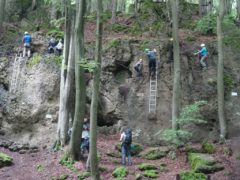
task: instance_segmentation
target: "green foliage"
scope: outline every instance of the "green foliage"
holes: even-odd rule
[[[76,170],[73,166],[73,164],[76,162],[71,158],[69,153],[65,153],[60,159],[59,163],[64,166],[65,166],[74,172],[76,172]]]
[[[224,78],[223,76],[224,84],[224,88],[226,92],[227,92],[231,91],[234,86],[234,81],[231,75],[224,73]]]
[[[203,34],[212,34],[212,33],[216,34],[216,30],[217,24],[216,20],[217,18],[216,14],[210,14],[205,16],[204,16],[198,21],[196,26],[196,30],[201,32]]]
[[[59,29],[51,29],[47,32],[47,36],[52,37],[52,36],[56,38],[64,38],[64,31],[62,31]]]
[[[67,179],[69,175],[67,174],[62,174],[59,178],[59,180],[67,180]]]
[[[205,177],[207,176],[202,173],[196,173],[192,171],[184,171],[186,172],[181,172],[180,175],[180,180],[204,180],[208,179]]]
[[[0,152],[0,168],[6,166],[11,165],[13,161],[13,158],[4,153]]]
[[[128,172],[128,170],[124,167],[120,167],[116,168],[113,172],[112,175],[117,178],[123,178],[127,176]]]
[[[148,163],[143,163],[139,165],[138,168],[138,169],[142,171],[149,170],[153,170],[157,169],[156,165]]]
[[[157,178],[158,176],[158,171],[156,170],[147,170],[143,172],[143,176],[150,178]]]
[[[143,51],[147,48],[149,48],[149,40],[144,40],[142,41],[141,42],[139,48]]]
[[[216,148],[213,144],[209,143],[203,143],[202,146],[203,152],[208,153],[210,154],[215,153],[216,149]]]
[[[32,58],[28,61],[27,62],[29,67],[33,67],[35,65],[39,64],[42,58],[39,54],[34,54]]]
[[[49,64],[53,63],[60,66],[62,62],[63,58],[63,56],[49,55],[51,56],[48,56],[45,60],[46,63]]]
[[[179,130],[167,129],[162,132],[161,133],[161,139],[178,147],[184,145],[185,143],[185,142],[189,141],[192,136],[192,133],[189,132],[185,130]]]
[[[197,101],[192,104],[185,107],[181,111],[179,119],[176,120],[180,127],[183,125],[193,123],[206,123],[206,121],[202,119],[202,117],[200,113],[200,110],[201,106],[205,105],[208,103],[205,101]],[[171,129],[167,129],[159,133],[157,133],[161,135],[161,139],[178,147],[179,146],[183,145],[188,141],[189,141],[192,135],[192,133],[188,131],[184,130],[180,128],[181,129],[175,130]]]
[[[87,171],[86,171],[84,172],[83,172],[79,174],[78,175],[78,180],[83,180],[91,176],[91,173]]]
[[[123,24],[113,24],[112,26],[111,24],[110,30],[117,33],[122,32],[126,32],[128,30],[128,26],[127,26]]]
[[[145,151],[142,154],[141,152],[141,157],[144,159],[150,160],[154,160],[162,158],[166,156],[169,151],[169,148],[165,147],[161,147],[157,148],[150,148]]]
[[[77,63],[86,70],[90,71],[88,72],[93,72],[97,67],[98,65],[95,61],[84,59],[83,59]]]
[[[179,123],[181,125],[192,123],[206,123],[206,121],[202,119],[202,115],[200,113],[200,107],[207,104],[207,102],[205,101],[198,101],[194,102],[194,103],[183,108],[181,114],[180,112],[180,117],[181,118],[177,119],[177,123]]]
[[[40,172],[44,171],[45,168],[43,167],[45,166],[39,165],[38,164],[36,168],[38,172]]]
[[[108,49],[119,46],[121,44],[121,40],[119,39],[112,39],[107,45],[105,49]]]
[[[139,24],[140,23],[135,22],[135,23],[131,25],[129,30],[132,36],[137,36],[141,35],[142,32],[141,27]]]

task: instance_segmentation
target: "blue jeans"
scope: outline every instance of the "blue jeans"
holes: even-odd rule
[[[126,163],[126,157],[128,157],[128,165],[132,165],[131,156],[131,145],[128,145],[123,143],[121,147],[122,162],[123,165],[127,164]]]

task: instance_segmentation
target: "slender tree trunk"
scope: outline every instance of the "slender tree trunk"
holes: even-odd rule
[[[223,4],[224,14],[224,15],[228,15],[232,12],[232,8],[233,0],[224,0]]]
[[[31,9],[34,10],[36,9],[37,5],[37,1],[36,0],[32,0],[32,2]]]
[[[180,53],[179,46],[178,27],[178,13],[177,8],[178,10],[177,3],[175,0],[171,0],[172,13],[173,27],[172,31],[173,35],[173,39],[174,55],[174,78],[173,89],[172,108],[172,127],[175,131],[178,127],[177,123],[176,121],[179,116],[180,102],[180,61],[180,56],[179,51]]]
[[[77,0],[76,3],[76,7],[77,11],[76,15],[75,34],[75,75],[76,89],[75,110],[73,128],[70,144],[70,151],[71,155],[74,160],[78,160],[80,157],[80,149],[81,137],[83,125],[83,121],[85,113],[86,91],[86,86],[84,76],[84,70],[82,66],[81,67],[79,63],[84,60],[84,21],[85,5],[86,1],[84,0]]]
[[[60,91],[59,113],[58,123],[57,134],[57,141],[63,146],[65,145],[67,140],[68,122],[69,122],[68,117],[69,113],[68,102],[70,89],[70,85],[66,84],[69,83],[72,81],[71,80],[67,80],[68,78],[72,78],[70,74],[73,71],[65,68],[70,66],[68,65],[69,61],[70,56],[71,58],[70,51],[71,31],[71,21],[72,13],[70,7],[70,1],[66,0],[65,1],[65,12],[66,10],[65,19],[65,27],[64,48],[64,52],[63,54],[64,58],[62,62],[61,72]]]
[[[206,15],[208,6],[208,0],[199,0],[199,14],[201,17],[205,15]]]
[[[53,3],[51,4],[50,17],[51,20],[56,20],[57,18],[57,12],[56,3]]]
[[[112,16],[111,23],[114,24],[116,23],[116,14],[117,4],[117,0],[112,0]]]
[[[212,13],[213,7],[213,0],[209,0],[208,2],[207,11],[208,14]]]
[[[2,31],[2,25],[3,25],[5,10],[4,12],[5,8],[6,0],[0,0],[0,34]]]
[[[222,34],[222,23],[224,15],[224,0],[220,0],[219,3],[219,12],[217,18],[217,29],[218,47],[218,67],[217,80],[218,98],[218,115],[220,127],[220,136],[221,138],[225,138],[226,136],[226,125],[224,113],[224,93],[223,68],[223,53]]]
[[[236,19],[239,23],[240,21],[240,0],[236,0],[237,6],[236,4],[237,15]]]
[[[90,138],[90,153],[91,167],[92,179],[95,180],[99,180],[100,178],[98,169],[97,148],[97,120],[98,104],[99,90],[101,71],[101,66],[102,46],[102,33],[103,29],[102,18],[102,0],[98,0],[97,25],[96,44],[95,57],[95,61],[97,65],[96,69],[94,70],[94,74],[93,89],[91,106],[90,113],[90,130],[91,134]]]

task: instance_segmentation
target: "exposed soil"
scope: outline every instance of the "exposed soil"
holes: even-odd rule
[[[52,152],[46,149],[44,151],[43,149],[36,153],[28,154],[20,154],[16,152],[11,152],[1,147],[0,151],[4,152],[9,155],[13,157],[15,163],[11,166],[0,169],[0,179],[3,180],[46,180],[59,177],[64,174],[69,174],[68,180],[77,179],[77,175],[73,172],[67,168],[59,164],[59,157],[63,154],[63,150],[56,152]],[[162,180],[176,180],[176,174],[184,170],[188,170],[191,168],[186,161],[186,156],[184,150],[179,150],[177,153],[177,160],[172,160],[168,157],[163,158],[159,160],[145,160],[141,158],[137,157],[133,157],[133,166],[127,166],[129,173],[126,180],[131,180],[135,179],[135,175],[140,172],[136,166],[143,162],[147,162],[159,165],[162,163],[166,164],[168,170],[165,172],[160,172],[157,179]],[[114,150],[115,146],[114,145],[118,143],[119,136],[115,135],[108,136],[104,135],[100,135],[98,139],[98,148],[101,155],[100,166],[104,167],[107,170],[103,172],[102,171],[101,176],[103,180],[110,180],[114,179],[112,175],[113,170],[117,167],[121,166],[120,158],[115,158],[107,156],[106,153],[109,151]],[[210,175],[212,180],[240,180],[240,160],[237,160],[235,154],[230,157],[224,155],[224,145],[217,145],[217,152],[213,156],[223,164],[225,168],[224,170]],[[78,172],[83,172],[85,162],[79,161],[74,164],[74,166]],[[38,166],[42,166],[42,170],[38,170]]]

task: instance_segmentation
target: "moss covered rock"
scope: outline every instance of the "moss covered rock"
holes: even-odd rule
[[[119,167],[115,169],[112,174],[115,178],[123,178],[127,176],[128,172],[128,170],[124,167]]]
[[[143,163],[139,165],[138,168],[138,169],[142,171],[149,170],[156,170],[157,168],[157,166],[153,164],[147,163]]]
[[[1,152],[0,153],[0,168],[6,166],[10,166],[13,162],[13,158],[9,156],[8,155]]]
[[[143,148],[141,144],[137,143],[132,143],[131,146],[131,155],[133,156],[137,155],[144,150],[143,149]],[[121,151],[121,143],[118,143],[115,147],[120,153]]]
[[[167,154],[170,150],[168,147],[158,147],[156,148],[151,148],[147,149],[143,152],[140,154],[142,158],[149,160],[154,160],[159,159],[166,156]]]
[[[147,170],[143,172],[143,176],[147,177],[148,178],[157,178],[158,176],[158,171],[156,170]]]
[[[198,173],[191,171],[184,171],[186,172],[181,172],[180,175],[180,180],[205,180],[207,179],[206,175],[205,175],[202,173]]]
[[[224,169],[224,167],[217,162],[212,156],[206,154],[196,153],[189,153],[188,155],[188,159],[192,168],[195,172],[199,172],[207,174],[209,173],[213,173]]]
[[[209,143],[203,143],[202,145],[202,149],[204,153],[207,153],[212,154],[216,152],[216,148],[213,144]]]
[[[108,151],[106,154],[111,157],[121,158],[121,153],[118,151]]]

